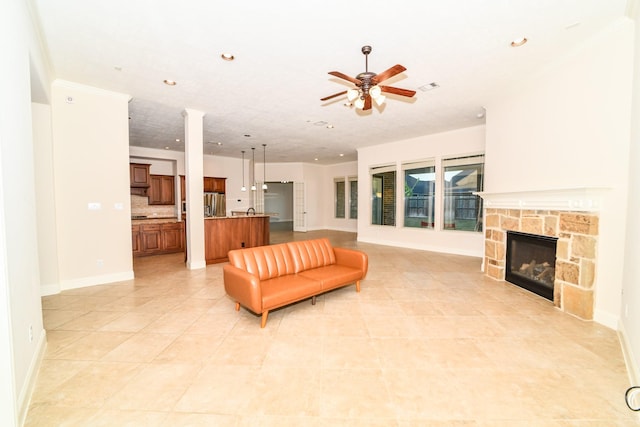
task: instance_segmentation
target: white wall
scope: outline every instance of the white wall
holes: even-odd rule
[[[36,194],[39,262],[41,295],[48,295],[58,293],[60,289],[57,246],[58,247],[57,235],[55,191],[54,185],[53,152],[51,118],[51,109],[49,105],[32,103],[33,135]]]
[[[485,126],[481,125],[472,127],[375,146],[358,149],[358,190],[359,194],[358,211],[358,240],[373,243],[481,257],[483,253],[484,237],[483,233],[462,231],[422,229],[401,226],[402,215],[396,215],[396,226],[371,225],[371,185],[370,166],[396,165],[398,180],[402,183],[401,165],[405,162],[416,161],[433,158],[437,161],[443,157],[481,153],[485,150]],[[402,197],[396,197],[397,212],[402,212]]]
[[[640,200],[640,175],[637,170],[640,163],[640,6],[637,1],[633,13],[633,18],[635,22],[634,68],[632,93],[633,99],[632,109],[631,146],[629,158],[629,200],[626,227],[626,243],[625,247],[621,305],[621,320],[619,326],[626,354],[632,385],[640,385],[640,261]]]
[[[52,87],[52,125],[55,177],[56,216],[60,283],[62,289],[66,289],[125,280],[133,278],[131,246],[128,126],[128,95],[57,80]],[[99,210],[90,210],[89,204],[99,204]]]
[[[633,24],[627,19],[621,19],[557,61],[551,63],[537,73],[522,78],[518,87],[505,88],[487,105],[486,192],[499,192],[596,187],[606,188],[600,222],[594,318],[601,323],[615,328],[620,311],[620,298],[624,250],[627,192],[632,66]]]
[[[0,49],[3,59],[0,82],[0,180],[0,397],[0,426],[15,426],[21,424],[25,416],[32,384],[35,379],[40,357],[45,347],[45,335],[42,320],[39,277],[36,208],[32,133],[30,73],[31,69],[42,70],[42,53],[37,45],[26,2],[19,0],[4,1],[0,18]],[[47,99],[47,92],[40,84],[39,99]],[[46,82],[47,75],[34,76],[39,83]],[[33,332],[33,340],[29,336],[30,327]]]

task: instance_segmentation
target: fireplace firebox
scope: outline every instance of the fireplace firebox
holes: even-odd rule
[[[554,301],[554,290],[557,238],[518,232],[508,231],[506,245],[506,261],[505,280],[537,294],[549,300]]]

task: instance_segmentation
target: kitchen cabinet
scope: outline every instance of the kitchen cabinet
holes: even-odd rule
[[[175,205],[175,180],[174,176],[166,175],[150,175],[149,201],[149,205]]]
[[[226,193],[226,178],[204,177],[203,180],[203,192],[209,192]],[[185,176],[180,174],[181,201],[186,201],[186,191]]]
[[[150,186],[150,174],[149,172],[150,168],[150,164],[144,164],[130,163],[130,184],[131,194],[145,196],[147,195],[147,191]]]
[[[132,241],[133,257],[180,252],[184,251],[185,244],[184,231],[184,222],[170,222],[168,223],[138,224],[132,226]]]
[[[161,224],[146,224],[141,226],[141,251],[145,254],[152,254],[160,252],[162,250],[161,235]]]
[[[204,177],[204,192],[210,192],[225,193],[226,187],[226,178]]]
[[[256,215],[256,216],[217,218],[205,219],[205,258],[207,264],[223,262],[228,261],[228,251],[248,247],[262,246],[269,244],[269,216]]]
[[[181,252],[184,248],[184,226],[182,222],[170,223],[162,224],[161,231],[162,250],[167,253],[172,252]]]
[[[135,256],[141,252],[141,238],[140,225],[132,225],[132,251],[134,255]]]

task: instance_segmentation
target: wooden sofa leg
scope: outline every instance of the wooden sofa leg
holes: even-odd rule
[[[236,302],[235,309],[237,311],[241,310],[240,309],[240,303]]]
[[[265,311],[262,313],[261,324],[261,328],[264,328],[266,325],[269,311]]]
[[[314,296],[316,295],[312,296],[312,300],[311,301],[312,305],[315,305],[316,303],[316,296]]]
[[[356,281],[356,291],[359,292],[360,292],[360,281]]]

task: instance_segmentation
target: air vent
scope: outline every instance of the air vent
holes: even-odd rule
[[[419,87],[420,90],[426,92],[437,88],[441,86],[439,84],[435,82],[432,82],[430,83]]]

